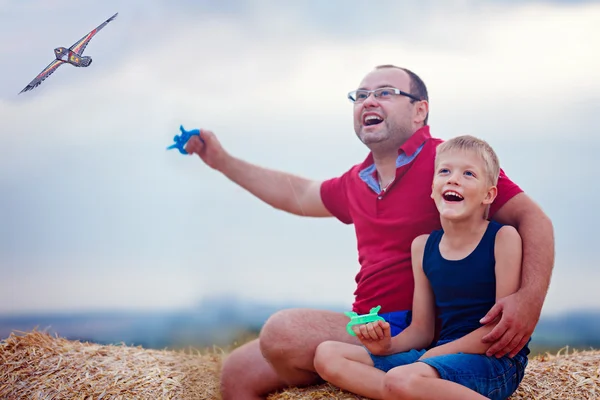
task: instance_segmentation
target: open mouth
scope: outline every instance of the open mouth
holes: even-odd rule
[[[380,124],[383,120],[382,118],[376,115],[370,114],[363,118],[363,124],[366,126],[371,126]]]
[[[463,200],[464,200],[463,196],[458,193],[454,191],[445,191],[442,196],[445,201],[452,202],[459,202]]]

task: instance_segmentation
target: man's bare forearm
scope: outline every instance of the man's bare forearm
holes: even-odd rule
[[[528,299],[532,302],[541,310],[549,286],[554,264],[555,250],[554,235],[552,222],[539,206],[532,201],[526,194],[522,193],[510,200],[497,212],[494,218],[499,222],[511,225],[517,229],[522,239],[523,253],[521,288],[520,292],[527,294]]]
[[[319,191],[320,183],[311,180],[287,173],[262,167],[228,155],[226,161],[219,170],[229,179],[274,208],[294,214],[304,216],[322,217],[330,215],[322,204]]]
[[[523,260],[521,290],[525,291],[530,294],[529,298],[536,303],[541,308],[548,290],[554,265],[555,249],[553,226],[549,218],[540,210],[536,212],[524,215],[517,228],[522,238],[523,246]]]

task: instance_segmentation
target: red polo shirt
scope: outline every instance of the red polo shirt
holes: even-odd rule
[[[412,309],[412,303],[414,286],[411,261],[411,244],[415,237],[441,228],[439,215],[434,201],[430,198],[436,146],[444,141],[430,136],[429,126],[425,126],[414,133],[398,151],[396,178],[386,191],[380,191],[372,155],[368,155],[364,162],[353,167],[341,176],[325,181],[321,188],[321,197],[327,209],[343,223],[354,224],[357,240],[358,260],[361,267],[355,278],[357,284],[353,311],[363,315],[378,304],[382,306],[380,313]],[[501,171],[498,187],[498,195],[490,209],[490,218],[506,201],[523,191]]]

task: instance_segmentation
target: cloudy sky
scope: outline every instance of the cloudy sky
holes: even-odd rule
[[[555,223],[557,246],[555,271],[544,314],[599,306],[597,252],[599,224],[596,157],[600,150],[598,111],[600,107],[600,3],[589,1],[378,1],[377,5],[355,0],[285,2],[275,1],[164,1],[0,0],[0,62],[0,313],[64,310],[121,309],[160,309],[188,307],[207,295],[231,294],[271,302],[302,301],[311,304],[351,304],[358,265],[353,227],[332,219],[314,220],[291,216],[268,207],[195,158],[165,151],[180,127],[213,129],[229,152],[257,164],[319,179],[336,176],[363,159],[368,150],[356,139],[352,126],[352,107],[345,97],[375,65],[391,63],[408,67],[423,77],[430,92],[432,134],[446,139],[465,132],[483,137],[496,147],[505,171],[545,209]],[[84,52],[95,60],[89,68],[62,67],[33,91],[17,95],[53,58],[53,47],[68,47],[117,11],[120,15],[94,38]]]

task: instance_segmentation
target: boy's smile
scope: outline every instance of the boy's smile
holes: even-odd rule
[[[483,213],[487,205],[492,202],[495,194],[495,188],[488,181],[485,171],[485,162],[476,152],[452,150],[440,155],[436,167],[432,188],[432,197],[435,202],[441,217],[452,220],[458,220],[472,217],[480,208]]]
[[[464,198],[458,191],[454,190],[447,190],[443,192],[442,196],[445,201],[450,202],[459,202],[463,200],[464,200]]]

